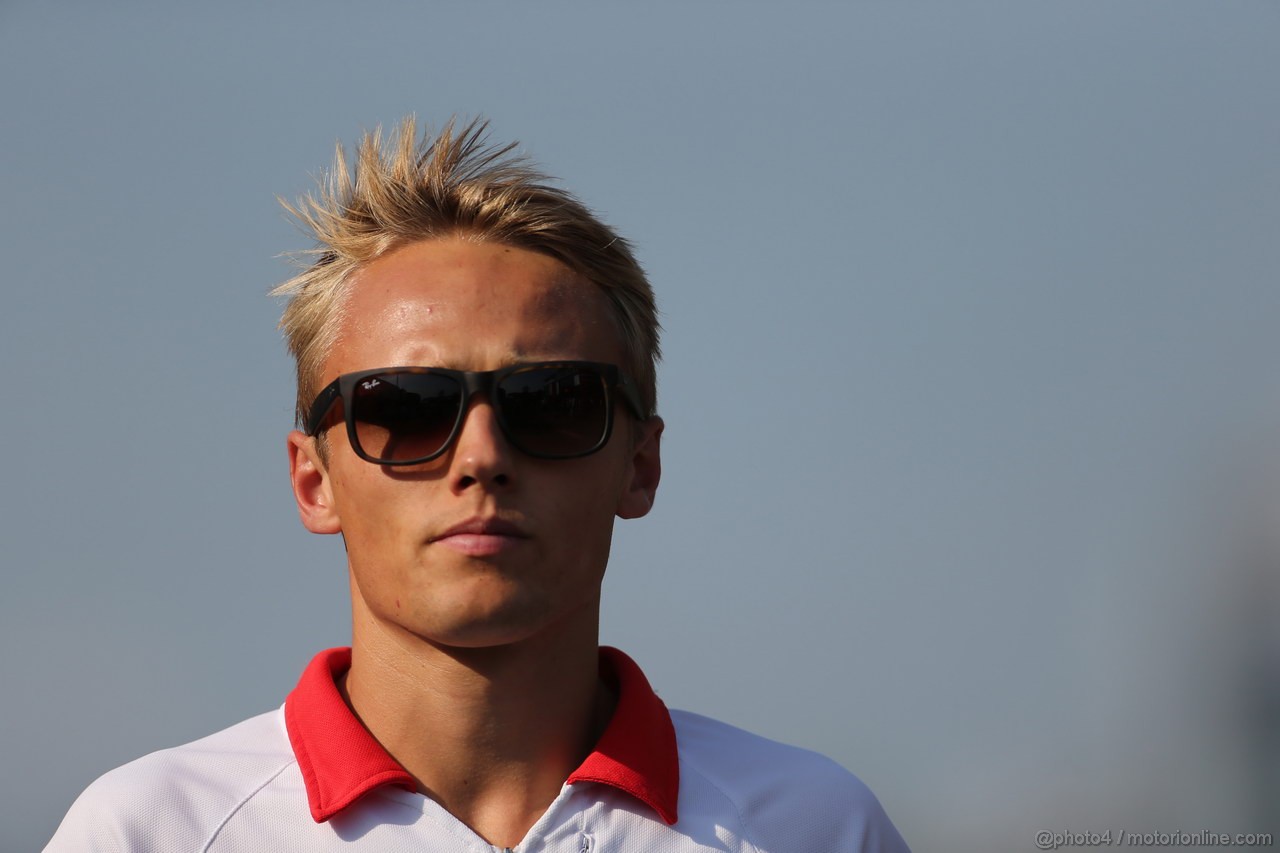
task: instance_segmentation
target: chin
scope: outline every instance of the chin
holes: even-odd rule
[[[464,625],[454,626],[450,629],[433,631],[422,637],[433,645],[442,648],[477,650],[482,649],[491,649],[517,645],[539,635],[539,630],[528,626],[505,623],[496,624],[491,622],[479,623],[474,622]]]
[[[487,602],[482,607],[474,600],[448,612],[441,612],[438,608],[417,622],[414,632],[436,645],[464,648],[483,648],[514,644],[529,639],[547,628],[550,621],[545,605],[525,601],[507,600]]]
[[[564,631],[576,632],[579,626],[589,623],[594,637],[595,627],[596,600],[583,601],[566,608],[563,601],[558,608],[543,596],[525,595],[487,602],[482,608],[473,599],[449,613],[438,610],[418,623],[423,630],[419,635],[438,646],[470,649],[493,648],[518,644],[540,637],[549,638]]]

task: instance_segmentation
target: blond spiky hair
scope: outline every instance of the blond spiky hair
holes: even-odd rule
[[[486,121],[476,118],[457,131],[452,118],[434,138],[425,132],[419,142],[415,118],[410,115],[385,141],[380,128],[365,133],[357,148],[354,174],[339,143],[333,167],[315,192],[292,203],[280,202],[316,239],[317,247],[303,254],[315,257],[303,272],[274,288],[272,295],[289,297],[280,323],[297,366],[297,417],[300,425],[316,393],[323,368],[338,335],[347,294],[355,273],[374,259],[410,242],[458,235],[530,250],[555,258],[603,290],[615,311],[625,355],[624,369],[636,380],[646,414],[654,413],[656,405],[656,364],[659,357],[659,326],[652,289],[627,243],[572,195],[547,183],[550,179],[511,152],[519,145],[488,146]]]

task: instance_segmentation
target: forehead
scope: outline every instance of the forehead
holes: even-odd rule
[[[610,304],[601,289],[549,256],[501,244],[455,238],[411,243],[376,259],[355,275],[344,307],[338,337],[325,370],[327,377],[357,370],[412,364],[475,370],[493,369],[519,361],[573,359],[618,362],[621,357],[620,337]]]

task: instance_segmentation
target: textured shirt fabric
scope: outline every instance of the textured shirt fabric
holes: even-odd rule
[[[412,779],[360,725],[338,696],[333,678],[349,665],[350,650],[337,649],[318,654],[283,707],[189,744],[151,754],[104,775],[80,795],[47,848],[45,853],[228,851],[448,851],[490,853],[496,850],[433,800],[416,792]],[[616,711],[595,750],[574,773],[513,853],[692,853],[697,850],[742,853],[896,853],[908,849],[872,793],[852,774],[818,754],[776,743],[702,716],[665,709],[633,662],[617,650],[601,649],[601,673],[619,694]]]

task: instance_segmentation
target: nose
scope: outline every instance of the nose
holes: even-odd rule
[[[470,403],[452,450],[449,475],[451,488],[457,495],[477,486],[483,488],[501,488],[511,484],[515,451],[510,445],[502,431],[491,402],[477,394]]]

